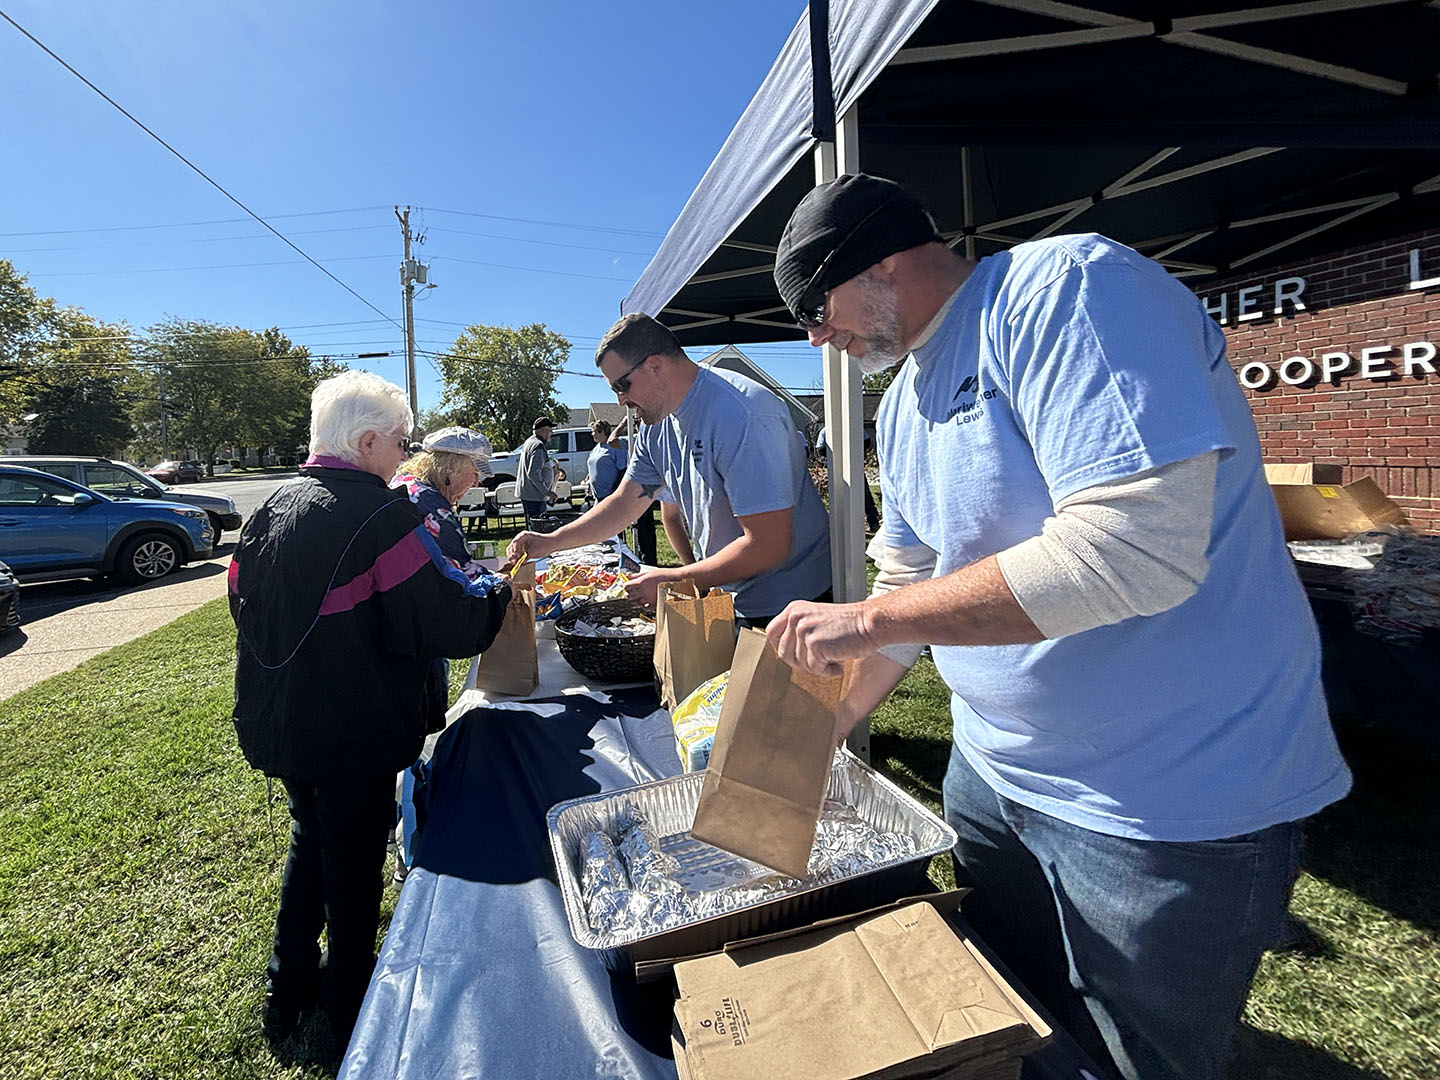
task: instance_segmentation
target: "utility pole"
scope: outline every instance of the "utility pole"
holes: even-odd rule
[[[168,453],[168,429],[167,402],[165,397],[164,378],[165,370],[163,364],[159,369],[158,381],[159,385],[159,400],[161,415],[162,461],[169,460]]]
[[[418,404],[415,365],[415,340],[413,320],[413,300],[416,266],[411,257],[410,206],[406,207],[403,214],[397,205],[394,211],[402,227],[404,260],[401,271],[405,321],[407,389],[411,412],[418,417]]]

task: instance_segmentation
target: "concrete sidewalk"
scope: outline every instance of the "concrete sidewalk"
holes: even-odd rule
[[[0,701],[54,674],[72,669],[82,662],[117,645],[127,643],[226,593],[227,552],[208,561],[188,566],[158,582],[131,588],[118,588],[108,582],[72,581],[22,586],[20,599],[22,623],[18,631],[0,638]]]

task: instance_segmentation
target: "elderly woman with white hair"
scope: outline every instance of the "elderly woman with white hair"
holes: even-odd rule
[[[401,389],[372,374],[348,372],[321,382],[312,395],[311,452],[299,479],[281,487],[250,517],[241,534],[229,572],[230,609],[238,630],[234,722],[248,763],[284,783],[293,820],[274,935],[263,1029],[273,1046],[292,1033],[303,1011],[322,998],[338,1044],[347,1044],[373,968],[387,839],[395,823],[395,775],[417,758],[426,732],[421,700],[434,659],[474,655],[490,647],[511,597],[507,583],[491,575],[465,576],[446,558],[408,495],[387,485],[407,451],[413,418]],[[318,938],[323,927],[328,935],[328,960],[322,987]]]

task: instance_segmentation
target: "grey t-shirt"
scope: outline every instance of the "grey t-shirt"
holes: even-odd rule
[[[701,368],[691,389],[674,413],[656,425],[641,425],[625,478],[680,506],[697,558],[707,558],[743,535],[737,518],[787,508],[793,511],[791,552],[777,568],[725,587],[733,593],[737,614],[754,618],[778,614],[791,600],[813,600],[831,587],[828,516],[807,472],[804,448],[785,405],[772,392],[754,381],[729,371]]]
[[[533,435],[522,445],[517,482],[519,499],[546,502],[552,489],[554,477],[553,467],[548,455],[548,443]]]

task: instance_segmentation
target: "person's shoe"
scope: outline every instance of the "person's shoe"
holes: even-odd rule
[[[268,1044],[273,1048],[277,1047],[291,1036],[298,1026],[302,1010],[295,1002],[267,993],[262,1021],[262,1034]]]
[[[406,879],[409,869],[406,865],[402,857],[397,851],[395,862],[395,868],[392,877],[392,884],[398,887],[402,885]]]

